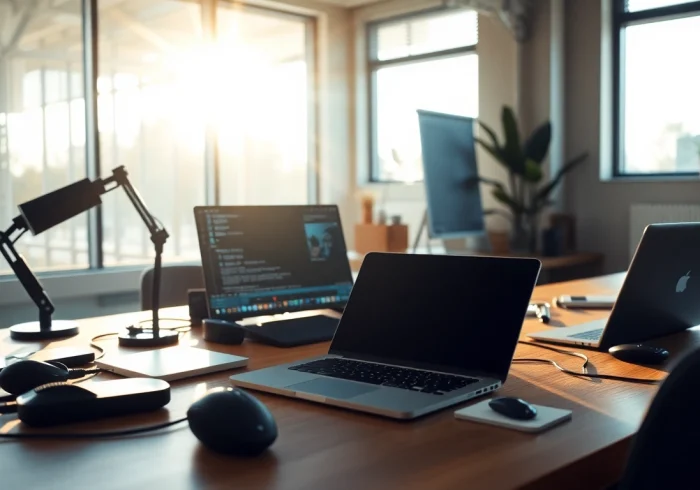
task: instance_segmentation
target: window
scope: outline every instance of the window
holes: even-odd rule
[[[369,26],[368,58],[371,94],[370,121],[371,140],[370,171],[371,180],[377,182],[410,182],[422,180],[423,176],[417,110],[422,109],[474,117],[478,116],[478,57],[476,51],[478,39],[477,15],[474,10],[444,10],[377,22]]]
[[[0,32],[10,34],[1,38],[9,43],[0,42],[0,227],[5,230],[18,213],[16,206],[42,194],[81,179],[85,177],[85,121],[83,97],[83,54],[80,0],[62,3],[60,14],[46,1],[33,6],[0,1]],[[83,268],[88,266],[87,216],[79,216],[36,237],[25,235],[17,245],[18,250],[34,268],[47,270],[56,269]],[[0,273],[8,271],[9,267],[0,257]],[[26,15],[26,23],[20,22]]]
[[[614,55],[615,90],[614,119],[615,132],[614,143],[614,175],[619,176],[643,176],[698,175],[700,168],[700,67],[697,61],[697,48],[700,44],[700,1],[664,0],[614,0],[614,31],[616,45]]]
[[[316,164],[310,147],[314,128],[314,22],[311,18],[219,0],[92,0],[99,22],[96,73],[88,73],[88,79],[96,77],[98,157],[86,161],[87,126],[86,119],[83,31],[90,19],[82,13],[82,0],[65,0],[32,6],[32,2],[0,2],[0,32],[7,33],[0,46],[0,230],[6,229],[18,212],[16,205],[90,175],[110,176],[112,168],[123,165],[151,211],[163,223],[170,236],[164,250],[164,260],[199,260],[199,251],[192,207],[207,204],[278,204],[314,202]],[[154,252],[146,228],[121,189],[105,194],[99,212],[101,228],[91,233],[86,213],[38,236],[24,235],[15,245],[34,271],[98,268],[150,263]],[[0,275],[11,271],[0,258]],[[212,42],[207,34],[217,33]],[[205,8],[215,15],[203,15]]]

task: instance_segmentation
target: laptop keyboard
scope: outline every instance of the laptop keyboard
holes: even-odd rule
[[[292,370],[342,379],[439,395],[445,394],[462,388],[479,380],[465,377],[406,368],[364,362],[338,358],[327,358],[289,367]]]
[[[568,338],[573,338],[586,340],[590,340],[594,341],[599,340],[604,330],[603,328],[587,331],[576,334],[569,335]]]

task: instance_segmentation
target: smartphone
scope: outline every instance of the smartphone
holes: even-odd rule
[[[585,296],[578,296],[562,295],[555,298],[554,299],[555,304],[559,307],[573,309],[612,309],[613,306],[616,300],[616,296],[593,295]]]

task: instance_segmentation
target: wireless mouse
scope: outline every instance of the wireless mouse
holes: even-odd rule
[[[609,348],[608,352],[617,359],[627,363],[639,364],[656,365],[664,363],[669,357],[669,351],[660,347],[656,347],[640,344],[623,344],[615,346]]]
[[[211,391],[202,398],[192,404],[187,413],[189,426],[194,435],[208,448],[221,453],[245,456],[254,456],[260,454],[276,440],[278,433],[276,422],[266,406],[255,397],[237,388],[225,388]]]
[[[512,397],[501,397],[490,400],[489,404],[490,408],[496,412],[509,418],[520,420],[529,420],[534,418],[537,414],[536,408],[527,402],[521,399]]]
[[[66,366],[57,362],[46,362],[35,360],[25,360],[11,364],[0,371],[0,388],[14,395],[19,395],[27,392],[38,386],[49,383],[65,381],[69,378],[70,372]]]

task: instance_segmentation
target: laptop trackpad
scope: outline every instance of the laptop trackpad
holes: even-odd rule
[[[348,399],[377,390],[378,388],[371,385],[367,385],[339,379],[325,378],[318,378],[309,381],[298,383],[285,388],[296,391],[319,395],[330,398],[341,399]]]

